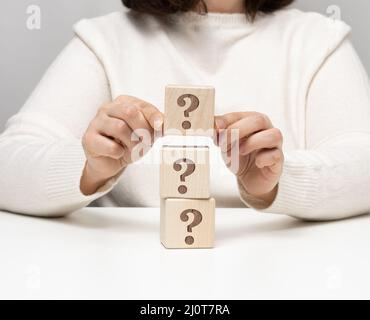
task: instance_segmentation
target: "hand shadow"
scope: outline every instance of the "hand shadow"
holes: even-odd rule
[[[103,229],[116,230],[120,232],[134,232],[138,230],[148,232],[159,232],[159,221],[151,219],[149,220],[145,220],[142,215],[137,215],[133,214],[129,217],[126,215],[120,215],[118,211],[129,210],[131,208],[126,208],[114,208],[115,214],[109,214],[105,208],[94,208],[94,210],[90,210],[87,208],[82,211],[78,211],[70,215],[56,220],[57,221],[66,225],[78,228],[99,229]],[[153,214],[159,213],[159,209],[153,207]]]
[[[97,207],[93,208],[88,207],[81,210],[77,211],[66,216],[56,217],[34,216],[10,212],[8,211],[1,211],[0,214],[12,215],[15,219],[20,218],[18,219],[33,221],[37,220],[41,224],[62,224],[72,228],[95,229],[107,229],[122,232],[133,232],[137,231],[152,232],[159,232],[159,219],[153,219],[145,220],[145,216],[132,214],[130,217],[119,213],[125,210],[130,210],[130,208],[109,208],[114,211],[114,215],[106,208],[101,208]],[[159,208],[153,208],[153,214],[159,214]]]
[[[325,225],[345,223],[349,221],[366,219],[370,214],[366,214],[346,219],[327,221],[315,221],[301,220],[286,216],[281,216],[277,219],[270,221],[257,222],[255,221],[251,223],[247,218],[244,223],[239,225],[236,227],[229,227],[219,228],[217,231],[217,239],[223,242],[231,239],[251,237],[263,234],[269,234],[269,236],[276,236],[280,237],[285,236],[289,237],[296,233],[305,229],[321,227]]]

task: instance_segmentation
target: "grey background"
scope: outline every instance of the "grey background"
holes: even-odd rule
[[[2,0],[0,14],[0,128],[0,132],[3,131],[6,120],[18,111],[39,81],[46,69],[66,44],[72,36],[72,25],[81,18],[92,17],[105,14],[122,8],[120,0],[7,0]],[[370,47],[368,31],[370,27],[370,0],[297,0],[295,6],[306,11],[316,11],[327,15],[327,9],[329,5],[337,5],[341,10],[342,19],[353,27],[352,40],[369,73],[370,73]],[[28,17],[26,10],[29,5],[39,5],[42,13],[42,26],[40,30],[27,30],[26,23]]]

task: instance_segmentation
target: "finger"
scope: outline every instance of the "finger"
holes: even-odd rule
[[[265,115],[257,113],[255,114],[249,115],[239,120],[228,127],[228,130],[239,130],[239,135],[240,139],[245,138],[253,134],[254,133],[264,130],[269,129],[273,127],[271,122],[269,118]]]
[[[119,119],[123,120],[129,125],[131,129],[138,137],[144,133],[142,132],[147,132],[152,133],[152,128],[146,120],[144,116],[136,106],[132,105],[126,105],[114,104],[108,111],[108,116]]]
[[[221,129],[225,129],[229,127],[229,126],[245,117],[250,114],[252,114],[252,112],[232,112],[234,113],[229,113],[224,115],[218,116],[215,117],[215,123],[216,129],[220,130]]]
[[[228,113],[223,115],[215,116],[215,128],[218,129],[225,129],[227,128],[236,122],[244,118],[252,116],[261,115],[263,115],[259,113],[254,111],[247,111],[243,112],[236,112]]]
[[[233,147],[238,141],[251,135],[254,133],[271,128],[273,127],[271,122],[267,116],[259,113],[253,112],[246,112],[244,113],[232,113],[225,116],[230,118],[228,119],[237,120],[228,126],[226,130],[218,130],[219,140],[218,145],[223,149],[227,150]],[[218,122],[226,120],[223,118],[221,119],[217,119]],[[237,119],[241,116],[242,116],[238,121]]]
[[[224,118],[226,116],[215,116],[214,120],[215,122],[214,126],[216,130],[220,130],[225,129],[228,127],[228,123],[227,122]]]
[[[271,149],[276,148],[281,149],[283,141],[282,135],[279,129],[275,128],[270,128],[272,129],[265,130],[254,134],[249,137],[241,143],[240,148],[240,155],[246,155],[251,153],[254,151],[261,149]]]
[[[96,124],[96,130],[101,134],[108,137],[111,137],[116,140],[125,147],[132,148],[136,144],[138,139],[133,138],[137,136],[135,136],[130,126],[126,122],[126,121],[115,118],[105,116],[99,119],[101,120]]]
[[[115,101],[115,103],[125,106],[131,105],[136,107],[142,112],[144,117],[151,127],[153,129],[157,131],[161,131],[162,130],[163,122],[163,114],[153,105],[147,102],[131,96],[119,96]]]
[[[85,137],[87,149],[87,151],[90,155],[94,157],[101,156],[107,157],[115,159],[119,159],[124,156],[125,150],[123,146],[109,138],[97,133],[89,136]]]
[[[256,166],[260,169],[267,167],[269,167],[273,173],[277,174],[280,173],[283,166],[284,158],[283,152],[279,149],[275,148],[277,149],[263,150],[256,154],[255,162]]]
[[[213,141],[215,145],[219,146],[221,144],[221,140],[224,138],[224,134],[226,130],[227,126],[227,124],[225,120],[224,121],[223,116],[215,116],[214,119],[214,130]]]
[[[242,119],[242,115],[245,115],[245,113],[235,113],[229,114],[222,116],[215,116],[215,126],[214,143],[222,148],[225,152],[229,149],[231,145],[235,144],[235,142],[239,141],[239,132],[236,130],[229,131],[227,128],[228,126],[228,121],[232,121],[238,119]]]
[[[162,131],[163,124],[164,122],[164,118],[163,113],[159,111],[156,107],[151,104],[144,101],[140,101],[142,102],[138,105],[143,114],[146,120],[147,120],[153,130],[158,131]]]

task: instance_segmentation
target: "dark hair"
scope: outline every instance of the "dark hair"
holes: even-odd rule
[[[206,6],[203,0],[121,0],[126,7],[138,12],[162,16],[179,12],[185,12],[195,8],[199,5],[207,12]],[[246,6],[246,15],[253,20],[259,12],[266,13],[271,13],[289,5],[295,1],[293,0],[245,0]]]

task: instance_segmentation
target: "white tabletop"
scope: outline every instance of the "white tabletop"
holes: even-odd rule
[[[0,298],[97,298],[142,299],[222,299],[279,298],[370,298],[370,215],[344,221],[328,223],[306,223],[283,216],[257,213],[247,209],[217,209],[216,236],[216,248],[205,250],[165,250],[159,242],[159,209],[155,208],[87,208],[66,218],[49,220],[21,216],[0,212]]]

